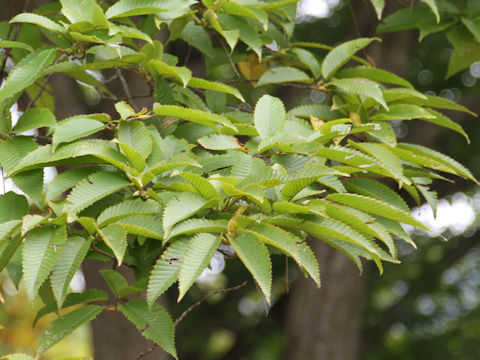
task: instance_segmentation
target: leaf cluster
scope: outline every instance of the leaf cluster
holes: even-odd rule
[[[394,188],[404,189],[417,204],[425,199],[436,209],[436,194],[428,188],[432,181],[453,174],[477,182],[469,170],[448,156],[420,145],[398,143],[391,120],[424,120],[468,136],[460,126],[438,110],[470,111],[462,106],[439,97],[423,95],[402,77],[374,67],[354,54],[378,39],[364,37],[334,46],[293,41],[296,0],[266,1],[150,1],[120,0],[109,6],[92,1],[62,0],[10,19],[11,24],[35,24],[34,31],[49,40],[40,44],[4,41],[0,45],[11,49],[14,63],[0,91],[0,165],[24,195],[9,193],[0,196],[0,270],[21,257],[22,274],[31,302],[45,285],[51,295],[36,319],[54,311],[61,314],[40,340],[38,355],[104,310],[118,310],[148,338],[177,358],[174,341],[175,325],[167,311],[156,304],[156,300],[177,281],[180,302],[217,251],[233,253],[251,273],[267,302],[271,302],[272,272],[271,257],[283,254],[295,260],[302,272],[320,285],[319,265],[308,243],[322,240],[348,256],[362,269],[362,258],[374,261],[382,273],[382,261],[397,263],[397,241],[415,245],[401,224],[426,228],[411,216],[409,206]],[[117,114],[82,114],[64,119],[55,118],[49,90],[44,92],[51,74],[63,74],[97,91],[104,98],[114,97]],[[69,293],[69,284],[86,257],[134,268],[137,282],[130,285],[116,269],[101,272],[116,299],[113,306],[105,292],[93,289],[80,294]],[[151,109],[136,109],[133,100],[116,98],[104,76],[111,70],[137,72],[149,86],[155,103]],[[275,94],[275,86],[292,86],[324,93],[327,101],[288,108]],[[203,56],[207,77],[196,77],[167,47],[178,41],[194,48]],[[12,123],[9,109],[23,94],[31,100],[17,123]],[[61,172],[50,184],[43,184],[44,168],[55,167]],[[153,39],[162,28],[170,31],[166,45]],[[241,77],[230,81],[217,73],[225,68]],[[255,87],[268,93],[257,99],[250,95]],[[89,304],[69,312],[63,310],[79,304]],[[374,2],[381,13],[381,1]],[[279,49],[269,49],[273,42]]]

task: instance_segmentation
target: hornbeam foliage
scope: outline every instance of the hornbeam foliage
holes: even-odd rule
[[[426,228],[413,218],[399,188],[419,204],[423,198],[435,208],[437,196],[429,187],[432,181],[454,175],[477,182],[468,169],[446,155],[417,144],[397,143],[391,120],[421,120],[443,126],[468,137],[461,126],[439,111],[445,108],[470,113],[468,109],[442,98],[424,95],[395,74],[373,67],[358,53],[378,38],[357,38],[335,46],[294,41],[293,33],[297,1],[185,0],[116,1],[60,0],[13,17],[8,26],[30,34],[21,41],[0,33],[1,61],[4,80],[0,92],[0,163],[6,176],[21,190],[21,195],[10,192],[0,196],[0,270],[21,266],[28,297],[33,302],[42,286],[52,294],[35,319],[66,308],[41,337],[37,356],[106,309],[119,311],[147,337],[176,358],[175,324],[167,311],[155,302],[167,289],[178,282],[180,302],[217,251],[229,250],[248,270],[269,304],[271,300],[272,274],[271,257],[282,253],[294,260],[303,273],[320,286],[319,265],[309,245],[321,240],[349,256],[361,270],[363,258],[375,261],[381,273],[383,261],[397,263],[397,243],[403,241],[416,247],[400,224]],[[434,1],[422,1],[428,6],[408,8],[387,17],[379,29],[384,32],[420,26],[421,36],[446,29],[456,48],[454,58],[462,45],[456,38],[476,37],[479,48],[478,24],[463,16],[460,23],[443,23],[456,15],[451,4],[444,14]],[[57,120],[49,79],[60,74],[73,79],[106,101],[114,101],[115,113],[80,114]],[[120,306],[112,306],[104,292],[92,289],[81,294],[69,293],[69,283],[87,257],[135,269],[136,283],[130,285],[116,269],[101,272]],[[325,93],[325,102],[289,107],[277,94],[278,85]],[[132,73],[139,75],[149,87],[152,107],[139,110],[123,76]],[[192,59],[173,54],[176,45],[190,48],[202,67],[196,77],[188,66]],[[45,167],[56,167],[59,175],[45,186],[43,180]],[[12,121],[11,107],[18,103],[23,113],[16,123]],[[380,19],[384,1],[371,1]],[[464,66],[453,58],[449,75]],[[123,93],[112,86],[111,78],[124,85]],[[258,98],[251,95],[256,87],[266,94]],[[20,279],[12,272],[12,278],[17,286]]]

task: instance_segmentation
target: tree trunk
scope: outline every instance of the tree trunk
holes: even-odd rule
[[[287,350],[285,359],[334,360],[354,360],[358,357],[360,335],[361,315],[364,293],[364,278],[359,276],[359,272],[354,263],[343,254],[320,241],[311,243],[319,262],[322,279],[322,286],[319,290],[312,280],[303,278],[297,280],[291,292],[290,302],[286,321],[288,341]]]

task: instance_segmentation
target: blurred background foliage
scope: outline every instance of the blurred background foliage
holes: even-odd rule
[[[412,232],[418,245],[418,251],[407,248],[401,249],[401,265],[387,264],[382,276],[368,263],[363,276],[367,278],[362,335],[361,359],[369,360],[386,359],[477,359],[480,352],[480,192],[469,183],[460,181],[437,183],[441,199],[436,220],[428,207],[416,208],[415,215],[435,229],[436,233]],[[260,294],[252,286],[213,296],[189,313],[179,326],[177,332],[177,347],[183,360],[247,359],[252,360],[278,360],[283,358],[285,343],[285,314],[289,299],[288,290],[297,277],[302,276],[282,255],[272,258],[275,270],[272,307],[268,309]],[[449,60],[453,50],[444,32],[433,34],[418,42],[418,30],[410,30],[393,34],[386,34],[382,44],[376,44],[369,52],[379,66],[403,76],[420,91],[441,96],[461,103],[480,114],[480,62],[476,62],[466,69],[446,79]],[[325,0],[304,0],[299,8],[307,13],[299,14],[295,37],[300,41],[313,41],[332,45],[355,36],[356,31],[352,17],[352,5],[361,36],[376,36],[376,15],[367,1]],[[23,290],[18,291],[6,277],[0,277],[1,300],[0,309],[0,354],[15,352],[31,352],[36,348],[38,338],[53,317],[45,317],[32,329],[33,319],[41,303],[30,306]],[[461,135],[425,123],[395,122],[395,130],[400,138],[412,143],[419,142],[450,155],[470,168],[476,177],[480,177],[480,128],[475,117],[453,112],[451,117],[463,126],[470,137],[472,144],[467,144]],[[220,256],[211,269],[207,269],[173,314],[175,318],[206,294],[242,283],[249,275],[239,262],[226,261]],[[82,327],[42,356],[42,359],[70,355],[92,357],[91,335],[88,327]],[[207,71],[226,78],[233,75],[222,52],[207,64]],[[323,93],[296,90],[289,95],[292,103],[323,102]],[[387,1],[386,15],[401,7],[409,6],[410,1]],[[24,26],[18,38],[28,43],[36,33]],[[175,303],[176,290],[169,289],[167,302]],[[91,100],[88,93],[84,92],[87,104]],[[251,94],[253,98],[263,95],[259,92]],[[4,21],[0,26],[0,32],[7,25]],[[443,240],[437,234],[442,234],[448,241]],[[400,64],[390,59],[403,60]]]

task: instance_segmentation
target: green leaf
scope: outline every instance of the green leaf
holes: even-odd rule
[[[118,204],[112,206],[106,209],[98,216],[97,221],[98,226],[101,227],[108,225],[120,219],[134,215],[143,215],[156,214],[160,213],[161,208],[157,202],[152,200],[133,199],[135,200],[126,200]]]
[[[149,65],[153,67],[159,75],[170,76],[177,78],[178,80],[182,82],[183,86],[187,86],[192,77],[192,73],[190,69],[186,67],[171,66],[159,60],[154,59],[149,61]]]
[[[117,260],[118,266],[122,265],[122,261],[126,251],[127,245],[127,236],[126,232],[123,227],[117,224],[112,224],[98,231],[100,235],[105,243],[113,252]]]
[[[6,233],[9,238],[4,239],[0,243],[0,271],[3,270],[10,260],[15,253],[22,242],[22,238],[18,232],[18,230],[14,230],[11,234]]]
[[[57,125],[56,119],[50,110],[45,108],[31,108],[24,112],[20,118],[14,128],[14,133],[19,133],[34,129],[36,129],[44,127],[55,128]]]
[[[231,86],[218,82],[211,81],[200,78],[193,77],[188,81],[188,86],[191,87],[220,92],[232,95],[241,101],[246,102],[239,90]]]
[[[49,65],[54,61],[56,53],[56,49],[48,49],[46,50],[37,51],[31,54],[25,59],[23,59],[21,66],[17,65],[9,74],[2,87],[0,90],[0,98],[3,102],[8,98],[22,91],[34,83],[40,76],[40,71]]]
[[[82,325],[87,323],[95,318],[100,313],[103,311],[103,307],[95,305],[87,305],[61,316],[52,322],[52,326],[41,335],[37,352],[37,357],[49,348],[57,343]]]
[[[66,210],[73,213],[77,213],[105,197],[126,187],[130,184],[124,177],[117,173],[109,172],[103,172],[93,173],[86,179],[84,179],[75,186],[67,198],[68,204],[66,206]]]
[[[425,95],[426,99],[418,98],[410,98],[404,101],[418,105],[436,108],[451,110],[461,111],[472,115],[477,116],[474,112],[463,106],[445,98],[436,96],[429,95]]]
[[[172,242],[167,249],[158,260],[152,269],[149,279],[147,291],[147,301],[149,308],[152,308],[157,298],[170,287],[173,283],[177,281],[179,271],[181,262],[184,256],[185,251],[190,239],[184,238]]]
[[[42,168],[46,166],[65,165],[92,163],[108,163],[122,170],[126,167],[127,160],[115,147],[116,145],[108,141],[102,140],[86,140],[82,141],[77,141],[59,146],[53,154],[51,145],[42,146],[24,156],[8,174],[10,176],[15,175],[20,172],[38,168]]]
[[[471,180],[478,184],[478,181],[472,174],[468,169],[458,162],[450,157],[439,152],[420,145],[401,143],[398,148],[408,150],[415,154],[429,158],[440,163],[450,169],[451,169],[450,173],[451,172],[460,176]]]
[[[436,0],[422,0],[423,3],[427,4],[427,5],[431,10],[435,16],[437,24],[438,23],[440,22],[440,16],[438,8],[436,2]],[[477,38],[478,41],[480,38]],[[463,22],[463,17],[462,20]]]
[[[134,299],[125,304],[119,305],[120,311],[136,326],[138,330],[142,332],[143,336],[159,345],[176,359],[178,359],[175,347],[175,328],[172,320],[167,311],[160,307],[156,307],[154,311],[150,311],[146,303],[140,299]]]
[[[8,238],[10,237],[20,229],[20,225],[22,224],[22,220],[11,220],[1,223],[0,224],[0,243],[6,241],[8,242]]]
[[[28,195],[33,202],[41,209],[43,204],[42,199],[42,194],[43,186],[44,174],[42,169],[38,169],[25,172],[11,177],[12,180],[18,188]]]
[[[368,171],[389,177],[392,175],[388,169],[386,169],[373,158],[370,156],[362,152],[347,148],[339,146],[333,146],[329,148],[321,148],[317,151],[317,155],[324,157],[328,159],[346,164],[350,166],[354,166],[363,169],[367,169]]]
[[[91,24],[98,28],[109,28],[109,23],[106,18],[101,7],[97,4],[95,0],[60,0],[62,7],[62,12],[64,15],[72,24],[86,22]]]
[[[81,293],[71,293],[67,295],[63,304],[63,308],[65,308],[89,302],[98,301],[108,301],[108,295],[103,291],[95,289],[88,289]],[[33,326],[44,316],[48,314],[58,310],[56,302],[51,302],[42,308],[38,311],[33,322]]]
[[[428,122],[434,123],[434,124],[445,127],[457,132],[464,136],[467,142],[470,143],[470,140],[467,134],[464,130],[462,126],[456,123],[452,120],[446,116],[432,109],[427,109],[427,111],[432,115],[436,117],[434,118],[422,119]]]
[[[27,199],[22,195],[17,194],[10,191],[0,195],[0,224],[13,220],[21,220],[23,216],[27,214],[29,209],[29,205]],[[13,203],[16,206],[12,206]]]
[[[121,292],[128,288],[128,283],[123,275],[112,269],[105,269],[100,271],[105,281],[115,297],[120,298],[122,297]]]
[[[329,84],[333,85],[346,92],[351,94],[364,96],[368,98],[372,98],[380,104],[388,111],[388,107],[383,96],[382,90],[379,84],[370,80],[361,78],[348,78],[344,79],[335,79],[331,80]]]
[[[137,151],[145,159],[149,156],[152,151],[152,138],[150,133],[146,127],[142,122],[138,121],[121,121],[118,130],[118,138],[120,142],[129,146]]]
[[[275,97],[268,95],[263,95],[258,101],[255,107],[254,116],[254,121],[255,127],[262,138],[264,138],[278,134],[282,132],[285,126],[286,118],[286,114],[284,106],[281,100]]]
[[[181,262],[178,276],[179,282],[179,295],[177,301],[178,302],[182,299],[188,290],[193,284],[198,277],[207,266],[219,245],[220,245],[221,237],[206,233],[200,233],[190,239]]]
[[[435,116],[425,109],[419,106],[410,104],[396,104],[390,105],[389,111],[381,109],[370,118],[372,121],[393,120],[401,120],[424,119],[434,119]]]
[[[335,75],[336,78],[365,78],[374,81],[392,84],[403,86],[407,88],[413,88],[412,84],[406,80],[388,71],[377,68],[370,67],[364,66],[357,66],[359,67],[348,68],[340,70]]]
[[[463,17],[461,17],[461,21],[474,37],[478,43],[479,41],[480,43],[480,27],[471,19]]]
[[[57,234],[54,228],[41,227],[30,231],[26,236],[22,255],[23,275],[29,300],[33,302],[40,287],[47,278],[54,267],[61,253],[61,249],[54,246],[54,243],[59,241],[55,238]]]
[[[136,150],[128,145],[121,143],[119,143],[119,147],[128,160],[130,165],[137,171],[142,173],[146,166],[146,162],[142,155]]]
[[[71,142],[78,139],[92,134],[102,130],[105,128],[105,124],[99,121],[89,118],[79,115],[81,116],[75,116],[60,122],[53,135],[52,140],[52,151],[55,151],[59,144],[67,142]]]
[[[133,215],[117,220],[117,223],[121,225],[126,231],[127,233],[159,240],[164,240],[164,237],[162,223],[159,218],[155,216],[139,215]]]
[[[326,201],[322,201],[322,205],[324,206],[326,214],[331,217],[337,220],[345,223],[358,232],[368,238],[373,236],[383,241],[387,245],[390,252],[393,257],[397,256],[396,248],[392,240],[387,231],[378,224],[374,223],[374,218],[358,210]]]
[[[309,104],[307,105],[301,105],[290,110],[288,113],[289,117],[291,115],[302,117],[306,117],[308,118],[311,116],[317,117],[323,120],[332,120],[342,118],[342,114],[338,111],[332,111],[331,107],[325,104]]]
[[[142,31],[133,27],[121,25],[115,25],[111,23],[110,24],[110,33],[116,32],[114,33],[116,34],[120,33],[123,36],[127,38],[136,39],[140,39],[145,41],[149,43],[149,44],[153,44],[153,41],[149,35]]]
[[[376,221],[383,227],[389,231],[391,233],[397,236],[409,244],[415,249],[417,249],[416,245],[400,224],[396,221],[385,218],[386,217],[375,216]]]
[[[129,104],[124,101],[120,101],[115,103],[115,110],[119,113],[122,120],[135,116],[135,112],[134,110]]]
[[[208,34],[202,26],[193,23],[195,22],[189,21],[186,25],[181,34],[180,38],[187,42],[189,45],[194,47],[206,55],[210,58],[214,58],[215,55],[213,47],[210,36]]]
[[[239,38],[255,52],[261,61],[262,55],[262,47],[263,43],[258,34],[255,27],[253,27],[251,22],[247,21],[247,20],[237,16],[232,16],[225,13],[222,13],[218,15],[221,25],[229,29],[234,29],[228,31],[234,31],[238,30],[239,34]]]
[[[424,7],[418,6],[410,7],[410,6],[399,10],[388,16],[384,18],[382,23],[376,28],[379,33],[385,32],[389,32],[398,31],[416,28],[419,22],[427,18],[431,17],[433,18],[432,14],[428,9]]]
[[[271,304],[272,268],[268,250],[265,245],[252,234],[244,234],[237,237],[233,237],[229,238],[230,242],[239,258],[250,272],[260,288],[265,297],[267,303]]]
[[[478,41],[475,41],[473,35],[465,28],[456,26],[446,32],[448,40],[453,46],[454,50],[450,58],[446,78],[448,78],[462,70],[470,67],[470,65],[480,60],[480,45]]]
[[[321,70],[323,76],[326,80],[330,78],[337,70],[350,60],[356,52],[366,47],[373,41],[379,39],[373,38],[361,38],[345,42],[334,48],[327,54],[322,64]]]
[[[421,228],[426,230],[430,230],[424,225],[416,220],[407,212],[401,210],[383,201],[365,196],[354,194],[331,194],[326,197],[329,200],[349,206],[372,214],[377,215],[393,220]]]
[[[17,40],[16,41],[4,40],[0,40],[0,48],[16,48],[26,50],[30,52],[33,52],[34,50],[31,46],[27,44]]]
[[[214,134],[202,137],[197,140],[200,145],[206,149],[211,150],[228,150],[245,149],[236,137],[228,135]]]
[[[44,16],[32,13],[20,13],[11,19],[8,23],[29,23],[34,24],[54,32],[65,33],[67,32],[65,28],[55,22]]]
[[[86,178],[90,175],[100,170],[100,168],[96,167],[81,167],[68,170],[60,174],[50,183],[48,185],[45,196],[46,202],[47,202],[56,198],[63,193],[74,186],[82,180]]]
[[[184,172],[179,175],[190,183],[198,192],[201,195],[206,199],[209,200],[213,199],[218,198],[219,194],[215,188],[208,180],[201,176],[197,174],[186,172]]]
[[[264,30],[266,31],[268,27],[268,16],[265,12],[255,8],[250,8],[232,1],[226,2],[221,3],[222,8],[224,12],[228,14],[251,18],[252,19],[257,20],[262,23]]]
[[[228,119],[220,115],[208,113],[207,112],[173,105],[162,105],[157,107],[153,110],[157,115],[166,116],[170,116],[175,117],[208,126],[217,131],[219,130],[215,124],[221,124],[228,127],[236,129],[234,127]]]
[[[382,16],[382,14],[385,4],[385,0],[370,0],[374,8],[377,15],[378,20],[381,20]]]
[[[262,75],[259,79],[256,85],[256,87],[270,84],[290,82],[309,82],[311,79],[307,74],[302,71],[292,67],[277,67],[269,70]]]
[[[321,75],[321,68],[319,63],[316,57],[310,52],[301,48],[293,48],[291,51],[297,56],[301,63],[308,67],[315,79],[319,78]]]
[[[63,303],[65,299],[69,285],[74,275],[79,268],[89,249],[90,245],[90,241],[77,236],[75,237],[68,238],[67,242],[63,243],[62,246],[63,250],[54,268],[50,279],[54,295],[58,305],[58,308],[62,308]]]
[[[207,206],[208,206],[208,201],[201,196],[193,193],[180,193],[170,200],[165,207],[163,215],[163,223],[165,234],[168,234],[172,227],[179,222],[193,215]]]
[[[250,226],[243,231],[253,233],[260,240],[281,250],[296,261],[301,268],[304,268],[316,283],[319,288],[320,286],[320,275],[317,261],[310,248],[303,241],[303,240],[288,232],[278,227],[267,224],[260,224],[256,225]],[[301,243],[302,247],[298,247]]]
[[[211,233],[221,233],[226,232],[228,222],[225,220],[215,220],[199,218],[193,218],[182,221],[173,227],[169,234],[169,239],[179,235],[208,232]]]
[[[120,0],[108,8],[106,12],[107,19],[111,19],[121,17],[127,17],[140,15],[144,15],[168,12],[169,10],[173,10],[177,7],[182,8],[189,8],[187,7],[195,2],[191,0]]]
[[[286,201],[279,201],[281,202],[277,202],[273,203],[273,210],[278,213],[283,214],[288,214],[309,213],[310,211],[308,207],[303,205],[299,205],[295,203]]]
[[[388,150],[388,148],[380,144],[376,143],[359,142],[349,141],[349,145],[357,149],[362,151],[376,159],[380,163],[383,168],[389,171],[392,177],[407,184],[410,184],[410,180],[403,175],[403,170],[401,161],[395,154]]]
[[[417,189],[419,190],[422,195],[431,207],[433,211],[435,217],[437,216],[437,212],[438,198],[437,192],[431,190],[426,186],[415,184]]]
[[[321,216],[312,216],[307,218],[308,220],[292,217],[288,218],[282,217],[273,218],[268,222],[284,227],[304,231],[317,238],[330,244],[331,244],[331,239],[335,239],[356,245],[365,250],[368,254],[372,253],[377,254],[378,247],[372,242],[343,222]]]
[[[217,31],[225,40],[233,52],[238,40],[240,33],[239,29],[229,30],[223,30],[218,20],[218,16],[212,9],[208,9],[208,10],[204,12],[204,19],[209,23],[211,27]]]
[[[356,193],[360,195],[376,198],[396,207],[406,213],[410,211],[409,207],[401,196],[389,187],[385,185],[378,181],[372,179],[358,178],[354,178],[348,180],[344,182],[346,189],[350,192]]]
[[[42,70],[40,74],[43,76],[54,73],[58,73],[58,72],[70,74],[74,73],[75,76],[79,76],[79,72],[87,70],[98,70],[109,69],[117,67],[122,68],[136,65],[144,60],[145,55],[141,53],[131,53],[120,57],[102,61],[97,61],[84,64],[79,64],[73,61],[65,61],[54,64]],[[91,77],[87,78],[91,80],[90,81],[95,79]],[[85,79],[85,75],[82,75],[83,79]]]
[[[285,179],[285,183],[281,191],[282,199],[286,200],[290,200],[295,197],[298,193],[306,187],[314,182],[320,177],[326,175],[332,174],[334,172],[325,166],[313,163],[307,163],[303,169],[289,176]]]

